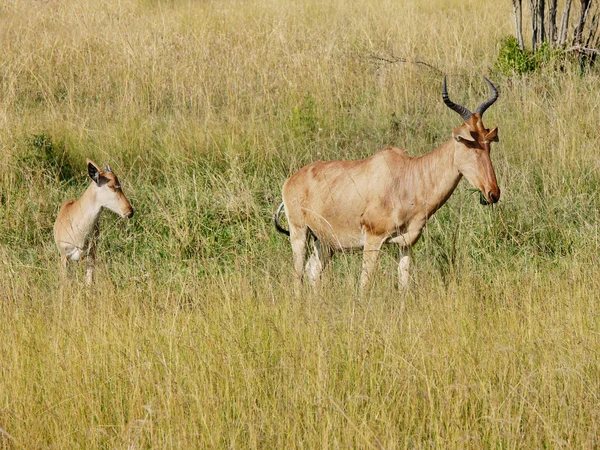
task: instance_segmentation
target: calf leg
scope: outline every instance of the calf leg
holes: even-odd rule
[[[88,256],[88,260],[87,264],[86,273],[85,284],[89,286],[90,285],[91,285],[93,281],[93,276],[95,267],[95,258]]]
[[[92,284],[93,280],[93,276],[95,267],[96,251],[96,247],[97,241],[99,234],[99,230],[98,223],[95,224],[93,235],[90,240],[87,255],[87,261],[86,278],[85,282],[88,286]]]

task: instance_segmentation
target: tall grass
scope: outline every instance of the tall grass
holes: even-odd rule
[[[569,67],[509,79],[493,71],[500,41],[511,32],[510,3],[493,5],[472,1],[395,2],[381,1],[220,2],[71,0],[40,2],[5,1],[0,7],[0,304],[0,448],[245,448],[598,447],[600,434],[599,219],[600,76]],[[451,98],[472,108],[488,96],[481,75],[490,76],[502,91],[499,101],[485,113],[486,126],[499,126],[500,143],[493,147],[493,160],[503,194],[499,205],[483,209],[466,180],[431,221],[415,250],[412,290],[402,299],[396,289],[396,250],[387,248],[368,298],[355,302],[360,254],[339,255],[326,273],[323,295],[293,300],[289,242],[274,231],[271,221],[285,178],[315,159],[362,158],[391,143],[420,155],[444,142],[460,119],[440,102],[441,74],[448,74]],[[102,218],[97,281],[90,290],[83,286],[83,267],[74,268],[72,285],[60,284],[51,227],[61,202],[79,196],[86,187],[85,156],[114,168],[137,215],[125,222],[106,212]],[[385,63],[381,58],[405,57],[409,62]]]

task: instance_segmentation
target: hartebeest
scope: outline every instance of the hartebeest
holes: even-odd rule
[[[474,113],[449,100],[445,77],[441,94],[444,103],[463,118],[464,123],[453,130],[452,137],[438,148],[423,156],[413,157],[398,148],[388,147],[363,160],[314,162],[299,170],[286,181],[282,189],[283,202],[275,215],[275,225],[279,231],[290,236],[294,263],[296,295],[300,294],[304,269],[314,287],[334,250],[363,249],[363,260],[360,284],[361,292],[367,286],[383,243],[396,243],[400,245],[399,284],[401,289],[409,285],[410,247],[417,242],[427,221],[448,199],[463,175],[476,188],[480,190],[483,203],[496,203],[501,197],[490,155],[490,142],[498,141],[497,128],[485,129],[482,120],[483,113],[498,99],[498,91],[488,79],[484,78],[493,92],[491,97],[476,108]],[[303,269],[308,238],[312,235],[315,239],[314,251]],[[290,231],[280,226],[279,215],[284,207]]]
[[[88,261],[86,273],[86,284],[91,284],[93,276],[96,252],[95,247],[99,232],[98,220],[102,209],[106,208],[116,213],[122,217],[132,218],[134,212],[133,208],[123,193],[117,177],[107,165],[104,171],[97,164],[87,159],[88,173],[93,182],[79,199],[68,201],[62,204],[54,226],[54,237],[61,256],[61,264],[65,273],[68,267],[69,261],[77,261],[87,255]]]

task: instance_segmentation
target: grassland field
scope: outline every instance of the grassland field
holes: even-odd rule
[[[0,449],[130,448],[598,448],[600,444],[600,314],[599,305],[600,72],[567,63],[525,75],[505,75],[496,66],[500,42],[513,33],[512,3],[468,0],[396,1],[316,1],[5,0],[0,3],[0,411]],[[325,272],[323,293],[293,298],[290,244],[272,225],[272,216],[281,200],[281,185],[294,171],[315,160],[364,158],[391,144],[419,156],[444,143],[461,120],[441,102],[441,82],[446,73],[452,99],[472,109],[488,96],[484,74],[500,88],[500,99],[485,113],[486,126],[498,126],[500,141],[491,152],[503,197],[494,207],[480,207],[477,194],[464,179],[447,203],[431,220],[415,249],[411,290],[402,298],[397,291],[397,248],[384,250],[374,283],[363,301],[356,302],[361,254],[339,254]],[[61,202],[79,196],[88,184],[85,157],[112,166],[137,214],[129,221],[105,212],[101,218],[96,283],[86,289],[82,265],[73,270],[71,284],[61,283],[52,227]]]

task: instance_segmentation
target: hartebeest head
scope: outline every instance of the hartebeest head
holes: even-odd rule
[[[129,218],[133,216],[134,211],[132,206],[124,195],[117,177],[108,166],[103,170],[95,163],[87,158],[88,170],[88,174],[95,183],[96,189],[96,200],[99,205],[110,210],[123,217]]]
[[[498,91],[490,81],[484,77],[492,91],[492,96],[477,107],[473,113],[463,106],[453,103],[449,98],[447,91],[446,78],[444,78],[442,96],[445,104],[451,109],[461,115],[465,123],[454,129],[452,135],[456,142],[454,162],[457,169],[475,188],[479,189],[482,195],[481,199],[483,204],[489,204],[496,203],[500,197],[500,193],[490,155],[490,142],[498,142],[497,127],[488,130],[483,124],[482,119],[484,112],[498,99]]]

